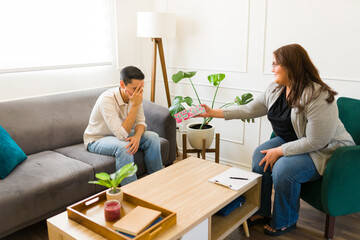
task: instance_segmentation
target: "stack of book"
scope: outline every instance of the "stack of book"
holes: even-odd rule
[[[162,220],[161,213],[160,211],[155,210],[147,208],[140,206],[136,206],[132,211],[127,214],[115,223],[113,224],[113,228],[117,231],[130,237],[134,237],[142,233],[143,231],[152,226],[158,222]]]

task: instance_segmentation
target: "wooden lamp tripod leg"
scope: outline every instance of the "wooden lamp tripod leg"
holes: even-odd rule
[[[152,38],[153,44],[153,55],[152,64],[151,81],[151,95],[150,99],[153,103],[155,100],[155,91],[156,73],[156,64],[157,46],[157,40],[156,38]]]
[[[161,66],[163,77],[166,95],[167,99],[168,107],[172,106],[171,105],[170,95],[166,67],[164,53],[163,47],[162,40],[161,38],[152,38],[153,43],[154,41],[153,48],[153,52],[151,82],[151,101],[154,102],[155,100],[155,92],[156,72],[156,63],[157,47],[159,50],[159,54]]]
[[[161,65],[163,77],[165,89],[167,99],[168,107],[172,106],[171,105],[170,94],[169,90],[169,86],[168,81],[166,68],[165,61],[164,53],[163,48],[162,39],[160,38],[158,38],[157,41],[158,42],[159,54]]]

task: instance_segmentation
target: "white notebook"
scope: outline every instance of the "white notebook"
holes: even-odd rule
[[[244,187],[252,181],[262,175],[255,173],[238,168],[234,167],[231,168],[212,178],[207,181],[224,186],[236,191],[237,191]]]

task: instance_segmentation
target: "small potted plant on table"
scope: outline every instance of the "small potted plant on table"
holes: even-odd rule
[[[88,181],[90,182],[88,183],[101,185],[106,187],[109,188],[106,192],[107,200],[117,200],[121,202],[123,198],[123,192],[122,192],[120,187],[118,187],[124,178],[134,175],[137,171],[137,165],[133,163],[130,163],[125,165],[124,166],[114,173],[110,174],[110,175],[104,172],[100,173],[98,173],[94,176],[99,180],[95,181]]]

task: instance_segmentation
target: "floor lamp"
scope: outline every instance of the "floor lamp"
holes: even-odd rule
[[[176,16],[170,13],[148,12],[137,12],[137,36],[142,37],[151,38],[153,45],[152,71],[151,76],[151,95],[150,99],[153,103],[155,100],[155,93],[156,71],[156,67],[157,49],[159,50],[159,54],[160,60],[164,83],[168,106],[171,106],[170,94],[165,61],[163,46],[162,42],[162,38],[167,37],[176,37]]]

